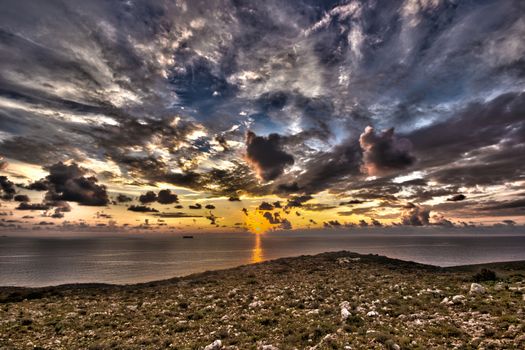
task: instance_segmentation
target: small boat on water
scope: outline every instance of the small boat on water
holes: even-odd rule
[[[183,235],[182,238],[185,239],[192,239],[195,238],[191,235]]]

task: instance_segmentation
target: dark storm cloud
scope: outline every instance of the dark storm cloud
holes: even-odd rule
[[[418,202],[422,202],[433,199],[433,198],[451,195],[457,192],[458,188],[454,186],[448,187],[433,187],[429,186],[425,187],[420,187],[418,186],[415,190],[413,194],[406,197],[407,199]],[[460,201],[466,198],[464,195],[455,195],[447,199],[447,201]]]
[[[142,204],[146,204],[156,202],[160,204],[168,205],[169,204],[178,203],[178,196],[174,193],[173,193],[168,189],[163,189],[158,192],[158,194],[152,191],[149,191],[139,196],[139,200]]]
[[[146,204],[151,203],[157,201],[157,197],[156,193],[152,191],[149,191],[139,196],[139,200],[142,204]]]
[[[43,203],[32,203],[22,202],[15,208],[18,210],[32,210],[30,211],[38,210],[44,210],[42,211],[48,210],[52,207],[47,204]]]
[[[132,198],[123,194],[119,194],[116,198],[117,202],[121,203],[125,203],[130,202],[133,200]]]
[[[264,218],[271,224],[276,225],[274,224],[279,224],[281,223],[281,219],[279,213],[275,213],[265,212],[263,215]]]
[[[337,220],[329,220],[331,221],[324,222],[323,225],[326,228],[337,228],[342,226],[340,222]]]
[[[26,186],[27,189],[37,191],[47,191],[48,189],[48,184],[46,180],[44,179],[41,180],[33,182]]]
[[[315,211],[323,211],[332,209],[336,208],[336,206],[327,204],[319,203],[305,203],[307,204],[303,204],[302,207],[304,210]]]
[[[462,194],[458,194],[456,195],[455,195],[449,198],[447,198],[447,201],[458,202],[456,201],[461,201],[466,199],[466,196]]]
[[[287,230],[291,230],[293,227],[291,223],[288,219],[284,218],[285,219],[282,219],[280,224],[279,227],[281,229]]]
[[[366,207],[362,208],[356,208],[349,211],[346,211],[338,212],[338,215],[342,216],[359,215],[366,215],[374,211],[374,208],[372,207]]]
[[[370,175],[382,175],[394,171],[402,170],[410,166],[415,162],[415,158],[410,154],[411,148],[410,140],[395,137],[393,128],[383,131],[378,135],[372,127],[367,127],[359,139],[361,147],[363,150],[363,168],[364,172]]]
[[[401,218],[402,225],[415,226],[424,226],[429,225],[430,214],[430,210],[427,208],[409,203],[405,208]]]
[[[298,207],[302,207],[304,203],[314,198],[310,195],[303,195],[301,196],[295,196],[290,198],[286,204],[286,208]]]
[[[524,172],[525,126],[523,119],[525,112],[525,93],[506,93],[487,102],[479,102],[470,104],[454,118],[419,130],[409,135],[422,166],[442,166],[429,174],[429,178],[440,182],[466,186],[497,184],[521,179]],[[467,156],[472,160],[468,162],[458,162]]]
[[[343,192],[348,185],[348,179],[354,177],[359,177],[361,174],[359,168],[361,160],[361,150],[357,140],[348,140],[336,146],[330,152],[318,152],[312,155],[304,161],[304,171],[297,176],[298,189],[304,192],[315,193],[327,189],[333,189],[334,192]]]
[[[9,180],[6,176],[0,176],[0,195],[1,199],[8,200],[12,200],[16,192],[15,186],[13,182]]]
[[[20,195],[15,195],[13,199],[15,200],[13,201],[20,202],[29,202],[30,200],[28,196],[27,195],[19,194]]]
[[[381,222],[375,219],[372,219],[371,221],[371,225],[372,225],[376,227],[381,227],[384,225]]]
[[[162,213],[152,214],[155,216],[162,218],[197,218],[202,217],[202,215],[198,215],[190,214],[182,212],[160,212]]]
[[[353,205],[365,203],[365,201],[356,199],[355,199],[339,203],[340,206],[349,205]]]
[[[445,216],[439,215],[435,215],[433,216],[432,217],[433,222],[432,224],[434,225],[448,227],[455,227],[454,223],[444,217]]]
[[[523,213],[525,210],[525,199],[518,199],[516,200],[502,201],[498,203],[495,203],[487,205],[482,209],[484,210],[495,210],[512,209],[521,210]]]
[[[281,175],[286,167],[294,164],[294,157],[282,150],[282,140],[280,134],[271,134],[267,137],[258,136],[251,131],[247,133],[246,142],[246,157],[261,179],[268,181],[275,179]]]
[[[76,202],[81,205],[92,206],[106,206],[109,202],[106,186],[98,184],[97,178],[93,176],[88,176],[88,170],[77,165],[76,163],[66,164],[59,162],[47,168],[49,175],[38,181],[36,187],[39,188],[45,184],[47,191],[45,198],[47,202],[62,201],[67,201]]]
[[[300,191],[300,190],[299,186],[297,182],[294,182],[290,184],[279,184],[277,187],[276,192],[279,193],[296,193]]]
[[[258,209],[262,211],[270,211],[274,209],[274,206],[271,204],[267,202],[263,202],[259,205]]]
[[[158,210],[147,206],[139,205],[131,205],[127,210],[135,212],[148,213],[157,213],[158,211]]]

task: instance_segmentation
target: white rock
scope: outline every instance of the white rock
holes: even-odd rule
[[[362,313],[366,311],[366,309],[360,306],[359,305],[356,309],[356,311]]]
[[[495,285],[494,289],[497,291],[500,291],[505,289],[505,285],[501,282],[499,282]]]
[[[263,302],[261,301],[255,301],[249,304],[249,308],[255,308],[259,307],[263,305]]]
[[[393,350],[399,350],[402,348],[397,344],[393,344],[392,347]]]
[[[445,297],[441,302],[441,304],[448,304],[450,301],[448,297]]]
[[[452,297],[452,302],[456,303],[460,303],[465,300],[465,296],[463,295],[456,295]]]
[[[470,294],[482,294],[486,292],[486,289],[481,285],[477,283],[472,283],[470,287]]]
[[[259,349],[264,350],[278,350],[280,349],[272,345],[261,345],[263,346]]]
[[[346,309],[350,308],[350,303],[348,301],[344,301],[339,304],[340,308],[348,308]]]
[[[215,340],[214,342],[208,345],[203,349],[205,350],[220,350],[222,348],[222,344],[221,340]]]
[[[323,341],[328,341],[334,339],[335,336],[332,334],[328,334],[324,336],[322,340]]]
[[[337,261],[337,263],[342,265],[347,264],[350,262],[349,258],[338,258]]]
[[[348,310],[348,309],[344,307],[342,308],[341,309],[341,318],[344,322],[351,314]]]
[[[379,313],[376,311],[369,311],[367,314],[368,317],[375,317],[379,316]]]

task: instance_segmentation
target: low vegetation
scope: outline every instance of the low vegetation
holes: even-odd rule
[[[204,349],[208,350],[229,349],[450,349],[525,349],[525,262],[451,268],[440,268],[395,260],[377,256],[341,252],[283,259],[226,270],[209,272],[170,280],[130,286],[74,285],[36,289],[0,288],[0,349]]]

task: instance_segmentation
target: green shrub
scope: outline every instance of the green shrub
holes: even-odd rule
[[[473,281],[475,282],[494,281],[498,278],[495,272],[491,270],[483,268],[480,272],[476,273],[473,277]]]

